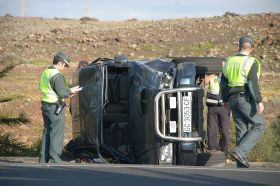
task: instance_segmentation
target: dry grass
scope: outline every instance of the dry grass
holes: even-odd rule
[[[78,61],[83,59],[91,61],[98,57],[111,57],[119,52],[126,54],[132,59],[143,57],[147,58],[154,57],[164,57],[170,54],[174,56],[200,56],[215,55],[224,57],[235,52],[237,39],[240,35],[250,33],[258,38],[263,39],[271,32],[275,42],[273,45],[265,45],[259,46],[254,50],[257,56],[266,56],[263,66],[266,73],[262,73],[261,84],[261,90],[264,98],[266,122],[274,121],[279,113],[280,99],[279,78],[279,59],[275,60],[275,55],[279,53],[279,36],[278,32],[279,26],[277,21],[272,28],[268,23],[279,20],[279,14],[268,15],[242,16],[237,19],[219,18],[176,19],[172,20],[150,21],[133,20],[129,21],[88,21],[84,23],[80,20],[25,18],[0,18],[3,22],[1,29],[0,66],[0,143],[9,144],[6,149],[21,149],[20,152],[25,152],[22,147],[26,145],[31,148],[36,145],[40,138],[42,129],[42,118],[40,108],[40,97],[38,89],[38,82],[40,74],[45,67],[50,64],[53,54],[60,50],[64,51],[72,56],[73,66],[66,73],[68,80]],[[279,143],[272,137],[280,134],[274,134],[276,124],[267,124],[266,132],[250,156],[250,161],[268,161],[279,162],[279,152],[272,149],[279,149]],[[66,114],[65,137],[65,144],[71,139],[71,117],[67,109]],[[232,149],[235,145],[235,128],[232,122],[230,128],[230,141],[229,148]],[[2,147],[1,152],[8,154],[21,154],[11,150],[4,151]],[[54,29],[58,29],[59,33],[53,33]],[[85,38],[85,42],[80,42],[81,38]],[[24,56],[28,59],[23,59],[18,56]],[[137,44],[136,48],[130,46]],[[34,149],[31,153],[39,149]]]
[[[260,83],[262,95],[267,98],[271,98],[276,97],[274,98],[280,97],[280,93],[279,84],[280,74],[278,74],[273,72],[271,73],[265,73],[263,77],[261,78]]]
[[[40,141],[35,141],[31,147],[28,147],[23,144],[11,139],[9,135],[0,135],[0,156],[39,156],[40,145]]]
[[[24,97],[21,95],[8,95],[4,96],[6,95],[1,95],[1,92],[0,94],[0,103],[8,102],[13,100],[18,99]]]
[[[0,65],[4,66],[6,68],[20,64],[25,63],[26,63],[23,59],[19,57],[14,54],[8,54],[6,55],[5,55],[1,57],[0,58]]]
[[[275,162],[279,163],[280,161],[280,115],[278,115],[277,119],[271,123],[266,125],[266,127],[265,131],[263,135],[256,146],[255,147],[249,157],[249,160],[259,162]]]
[[[17,125],[25,124],[29,122],[30,122],[26,117],[24,113],[25,112],[19,111],[7,106],[2,106],[0,109],[0,125],[6,125],[10,126]]]
[[[40,107],[40,96],[38,86],[40,74],[44,68],[50,64],[50,60],[35,60],[24,62],[16,62],[24,60],[13,58],[6,58],[5,65],[10,66],[10,65],[14,66],[0,78],[0,85],[1,89],[0,94],[0,135],[8,136],[11,141],[11,144],[20,144],[26,148],[32,148],[32,146],[40,140],[43,124]],[[66,115],[65,136],[65,144],[72,138],[71,129],[71,117],[68,112]],[[72,68],[65,72],[68,79],[76,64],[75,62]]]

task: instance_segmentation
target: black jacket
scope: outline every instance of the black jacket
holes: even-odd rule
[[[69,96],[70,95],[70,91],[68,87],[68,86],[65,85],[65,80],[64,76],[60,73],[57,74],[50,78],[50,83],[52,88],[59,98],[59,100],[63,99]],[[48,68],[56,68],[52,66],[51,66]]]

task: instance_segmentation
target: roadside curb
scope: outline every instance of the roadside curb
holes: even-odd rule
[[[0,157],[0,164],[3,163],[24,163],[39,164],[39,158],[37,157]],[[280,170],[280,163],[264,162],[249,162],[250,166],[250,167],[255,168],[279,168]],[[209,167],[235,167],[235,162],[233,161],[229,162],[226,163],[222,164],[220,164],[219,166],[215,166],[213,165]],[[208,167],[210,166],[206,166],[204,167]]]
[[[0,157],[0,164],[1,162],[10,163],[37,163],[39,162],[39,158],[37,157],[12,157],[8,156],[10,157]]]

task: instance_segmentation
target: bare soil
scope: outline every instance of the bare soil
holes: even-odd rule
[[[0,97],[7,97],[13,95],[18,97],[9,101],[0,103],[0,113],[9,113],[6,118],[2,116],[0,123],[0,135],[8,134],[10,138],[29,146],[38,141],[41,135],[43,125],[40,108],[40,97],[38,89],[38,82],[41,71],[52,62],[53,55],[59,51],[63,51],[72,58],[72,66],[64,73],[69,78],[80,60],[92,61],[99,57],[107,57],[112,58],[115,54],[122,53],[133,59],[192,56],[207,56],[226,57],[236,52],[239,37],[243,35],[249,35],[254,37],[258,44],[255,49],[255,55],[262,60],[261,89],[265,106],[265,115],[267,123],[273,121],[279,113],[280,101],[279,79],[280,75],[279,59],[280,55],[279,48],[280,34],[280,14],[269,13],[267,14],[237,15],[226,14],[220,17],[166,20],[156,21],[118,21],[114,22],[88,21],[57,19],[8,17],[0,17],[0,57],[11,55],[22,59],[27,63],[17,65],[0,78]],[[68,110],[66,113],[65,144],[72,138],[71,129],[71,118]],[[16,121],[6,122],[12,118],[21,118]],[[4,68],[0,62],[0,69]]]

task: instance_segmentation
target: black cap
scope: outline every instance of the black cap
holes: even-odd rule
[[[254,41],[252,37],[248,36],[242,36],[239,41],[239,46],[243,46],[245,42],[246,43],[250,43],[252,47],[254,42]]]
[[[55,57],[59,57],[63,62],[65,62],[68,67],[71,65],[69,64],[71,60],[70,58],[66,56],[63,52],[58,52],[55,56]]]

